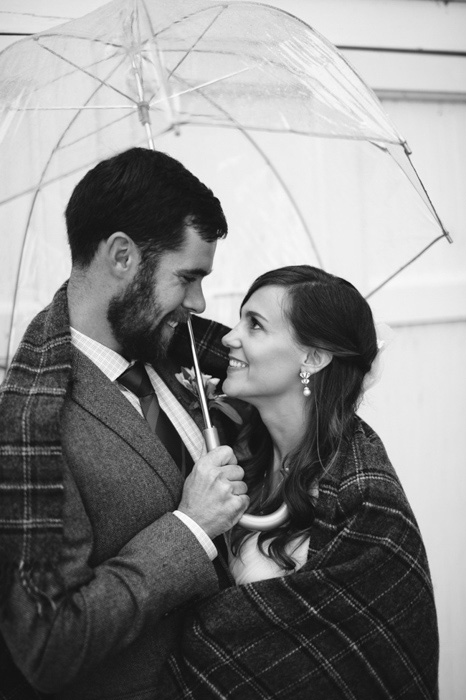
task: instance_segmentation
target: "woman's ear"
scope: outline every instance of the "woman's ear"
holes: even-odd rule
[[[305,361],[301,364],[301,372],[308,372],[312,375],[322,370],[332,361],[333,355],[328,351],[317,348],[311,348],[308,352]]]

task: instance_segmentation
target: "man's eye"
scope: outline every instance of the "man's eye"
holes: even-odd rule
[[[196,280],[196,278],[192,276],[186,276],[186,275],[182,277],[182,279],[183,283],[187,285],[194,283]]]

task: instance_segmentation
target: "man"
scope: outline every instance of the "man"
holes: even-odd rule
[[[132,149],[98,164],[75,188],[65,213],[72,258],[71,278],[56,294],[51,305],[33,320],[14,359],[0,394],[0,492],[3,496],[0,529],[3,610],[1,629],[14,661],[32,686],[61,700],[101,698],[155,699],[158,672],[177,636],[185,604],[219,589],[214,538],[233,526],[249,504],[242,471],[229,447],[221,447],[201,457],[202,435],[187,411],[192,399],[174,377],[175,368],[165,356],[178,323],[185,321],[188,313],[204,311],[202,280],[211,271],[217,240],[226,234],[226,223],[219,202],[199,180],[168,155],[144,149]],[[149,387],[144,394],[126,379],[138,367]],[[162,437],[155,432],[162,417],[173,434],[173,423],[182,440]],[[196,462],[185,482],[180,470],[191,458]]]

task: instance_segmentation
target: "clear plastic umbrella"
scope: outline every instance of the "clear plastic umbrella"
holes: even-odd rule
[[[250,2],[225,3],[202,0],[115,0],[85,17],[18,42],[0,54],[0,160],[3,170],[0,186],[0,214],[2,245],[0,284],[0,355],[6,365],[31,317],[49,301],[55,289],[69,275],[70,263],[63,223],[63,211],[75,182],[99,160],[135,144],[163,150],[180,159],[215,191],[222,201],[230,226],[230,237],[216,258],[221,275],[213,276],[209,291],[211,315],[227,322],[235,315],[239,300],[254,276],[276,265],[306,262],[326,267],[351,279],[367,295],[378,289],[437,240],[448,237],[410,161],[408,147],[384,113],[376,97],[330,43],[297,18],[277,9]],[[269,529],[287,517],[286,505],[263,519],[245,515],[241,522],[252,529]],[[203,397],[208,449],[217,443]],[[190,325],[201,400],[204,395]]]
[[[448,237],[410,161],[408,147],[382,109],[376,97],[332,44],[303,22],[281,10],[251,2],[211,2],[207,0],[115,0],[83,18],[17,42],[0,53],[0,216],[2,248],[0,279],[0,362],[6,365],[31,317],[50,300],[55,289],[69,275],[70,261],[62,215],[73,186],[94,163],[132,145],[154,147],[178,158],[214,190],[224,206],[231,233],[219,246],[214,273],[207,286],[208,314],[230,323],[243,293],[255,275],[278,265],[308,262],[349,278],[368,296],[439,238]]]

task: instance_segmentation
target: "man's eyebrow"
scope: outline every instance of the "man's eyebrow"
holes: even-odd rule
[[[213,270],[207,270],[204,268],[182,268],[177,271],[177,275],[186,275],[198,277],[204,277],[210,274]]]

